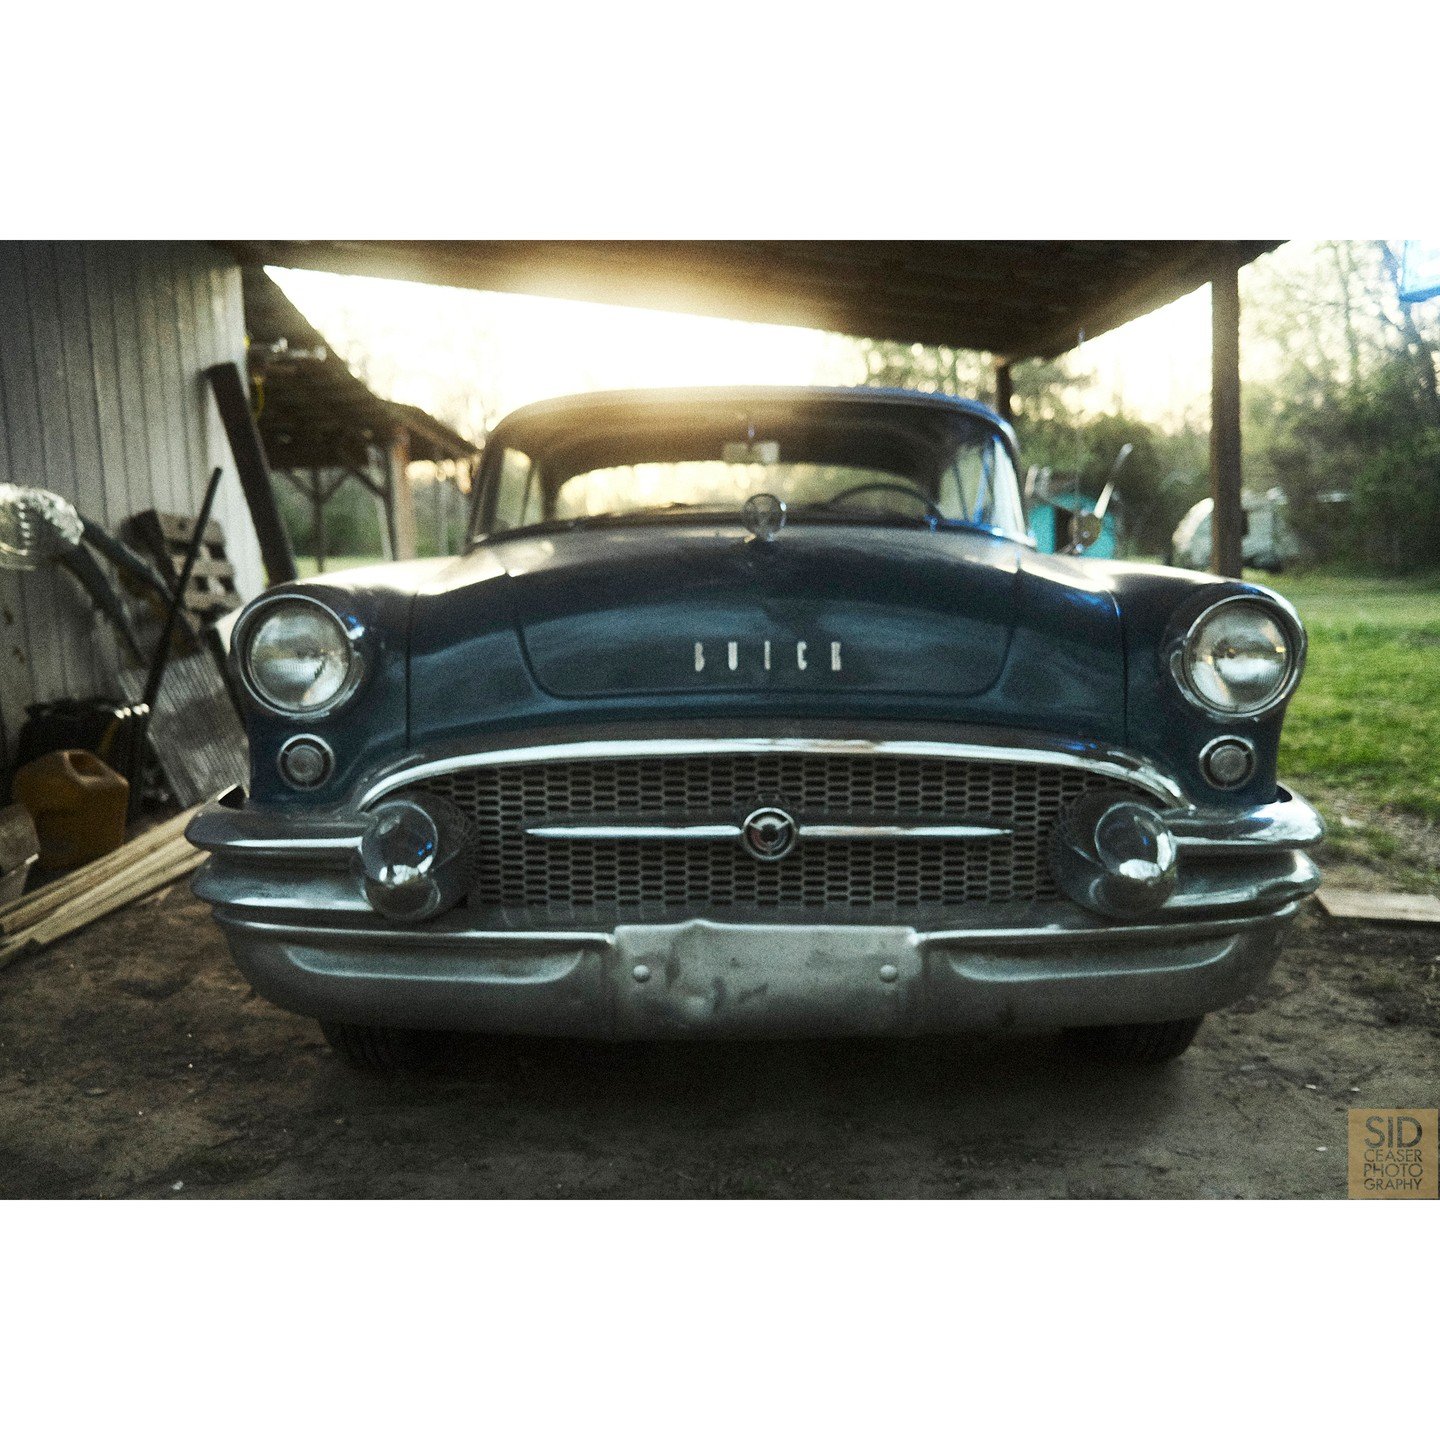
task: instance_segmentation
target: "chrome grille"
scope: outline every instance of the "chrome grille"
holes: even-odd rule
[[[480,864],[470,904],[543,912],[553,918],[585,918],[603,912],[684,915],[744,908],[892,914],[925,907],[967,906],[1055,898],[1046,855],[1050,833],[1061,811],[1086,791],[1107,787],[1149,798],[1140,788],[1076,767],[1004,760],[790,751],[571,759],[477,767],[431,777],[410,788],[445,798],[469,815],[479,834]],[[583,840],[528,837],[526,827],[570,821],[738,822],[760,805],[778,805],[802,822],[987,822],[1013,830],[1010,836],[982,839],[927,838],[807,840],[778,863],[755,860],[735,841],[664,839]]]

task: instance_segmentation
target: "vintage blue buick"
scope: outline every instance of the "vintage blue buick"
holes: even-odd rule
[[[372,567],[272,589],[250,605],[234,629],[232,654],[247,706],[253,782],[244,804],[210,806],[188,832],[211,856],[196,882],[257,992],[317,1020],[340,1055],[361,1066],[400,1064],[434,1030],[608,1037],[1064,1029],[1098,1053],[1141,1062],[1178,1056],[1208,1012],[1244,996],[1270,971],[1282,930],[1319,878],[1305,851],[1323,835],[1318,815],[1275,778],[1281,719],[1304,665],[1305,631],[1289,603],[1263,587],[1174,569],[1037,553],[1026,532],[1011,428],[978,403],[898,391],[750,388],[593,394],[529,405],[498,425],[485,450],[464,556]]]

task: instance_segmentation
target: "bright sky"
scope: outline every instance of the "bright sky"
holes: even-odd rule
[[[1077,358],[1079,370],[1092,370],[1096,379],[1087,399],[1095,409],[1105,411],[1123,410],[1151,422],[1166,423],[1201,405],[1207,420],[1210,388],[1210,313],[1208,287],[1203,287],[1181,299],[1084,344]]]
[[[302,311],[377,391],[394,399],[420,405],[473,431],[528,401],[576,391],[634,386],[749,383],[859,383],[864,369],[849,340],[820,332],[574,302],[301,271],[273,270],[272,274]],[[1209,298],[1203,289],[1085,345],[1080,364],[1097,378],[1087,398],[1097,411],[1123,407],[1142,418],[1163,422],[1209,400]]]

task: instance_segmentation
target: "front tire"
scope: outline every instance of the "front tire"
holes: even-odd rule
[[[1079,1029],[1067,1032],[1067,1037],[1074,1048],[1093,1058],[1114,1062],[1137,1064],[1162,1064],[1176,1059],[1187,1050],[1195,1038],[1203,1021],[1202,1017],[1154,1023],[1137,1023]]]
[[[320,1021],[320,1028],[332,1050],[347,1066],[357,1070],[375,1073],[389,1073],[405,1069],[415,1062],[420,1048],[416,1032],[393,1028]]]

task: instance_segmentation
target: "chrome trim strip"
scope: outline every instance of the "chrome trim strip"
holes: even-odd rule
[[[911,943],[920,947],[939,944],[982,943],[999,946],[1051,941],[1106,942],[1118,939],[1171,939],[1243,930],[1260,923],[1290,919],[1298,910],[1301,901],[1293,900],[1276,909],[1258,914],[1191,919],[1150,924],[1111,925],[1091,918],[1020,928],[970,928],[939,931],[910,931]],[[360,946],[404,944],[438,948],[468,948],[480,945],[546,946],[569,950],[579,947],[614,947],[615,932],[560,931],[444,930],[428,926],[409,930],[327,927],[254,920],[232,915],[221,905],[216,919],[248,932],[333,944],[340,942]],[[747,924],[734,927],[783,935],[813,926]],[[859,926],[844,928],[895,934],[896,926]],[[630,925],[626,929],[668,931],[677,925],[658,924],[652,927]]]
[[[344,858],[358,847],[365,817],[352,815],[315,820],[211,805],[200,812],[187,829],[187,836],[197,847],[241,859]],[[1280,786],[1278,799],[1237,814],[1207,814],[1188,808],[1162,811],[1183,857],[1260,855],[1313,847],[1326,835],[1324,821],[1302,797]],[[739,838],[741,827],[734,825],[696,826],[558,825],[530,827],[527,833],[546,838],[682,838],[687,831],[694,838]],[[814,838],[846,838],[900,833],[933,837],[941,833],[950,838],[986,838],[1008,833],[995,826],[801,826],[801,834]]]
[[[1088,938],[1107,939],[1124,937],[1166,939],[1190,935],[1204,935],[1248,928],[1265,921],[1290,919],[1298,910],[1302,901],[1292,900],[1275,910],[1242,916],[1221,916],[1210,919],[1196,918],[1150,924],[1054,923],[1044,926],[1004,930],[966,929],[917,933],[916,940],[918,944],[982,941],[1003,945],[1007,940],[1019,943],[1060,939],[1081,940]]]
[[[1163,815],[1183,855],[1232,854],[1254,855],[1313,847],[1324,838],[1326,827],[1320,815],[1299,795],[1280,787],[1280,798],[1237,815],[1206,815],[1190,812]]]
[[[996,838],[1014,834],[1011,828],[974,824],[800,824],[797,828],[798,838],[807,839],[928,838],[966,839]]]
[[[259,856],[268,855],[284,856],[290,854],[348,853],[358,848],[361,836],[357,834],[332,837],[270,839],[244,838],[226,841],[223,847],[226,852],[237,852]]]
[[[536,838],[575,840],[627,840],[644,839],[729,840],[742,838],[743,827],[735,824],[611,824],[547,825],[527,827],[525,833]],[[1010,828],[967,824],[796,824],[796,834],[799,839],[931,838],[975,839],[1005,836],[1014,833]]]
[[[313,818],[235,808],[214,803],[200,810],[186,827],[186,837],[198,848],[245,859],[326,857],[347,855],[357,847],[367,818],[362,816]]]
[[[246,932],[314,939],[318,943],[343,943],[364,946],[414,945],[418,942],[429,948],[466,948],[487,944],[574,948],[584,946],[611,948],[616,943],[613,932],[556,931],[439,930],[428,926],[411,929],[341,928],[258,920],[232,915],[226,905],[218,905],[216,918],[219,923],[232,925]]]
[[[1092,746],[1079,754],[1073,742],[1026,737],[1027,743],[1018,746],[915,740],[817,739],[781,737],[583,741],[458,755],[410,766],[373,784],[358,801],[358,808],[366,809],[389,792],[425,779],[472,768],[571,760],[689,756],[707,754],[748,753],[802,753],[902,756],[921,758],[991,760],[1019,764],[1065,766],[1107,776],[1142,787],[1170,805],[1188,809],[1190,804],[1178,784],[1144,760],[1116,748]]]
[[[525,834],[536,838],[574,840],[623,840],[658,839],[703,840],[738,839],[742,834],[742,827],[735,824],[656,825],[615,823],[590,825],[547,825],[526,827]]]

